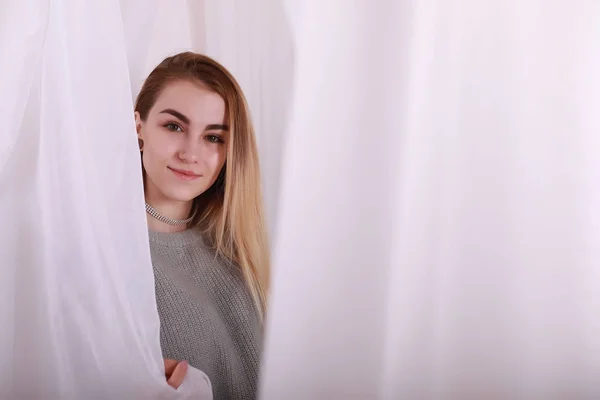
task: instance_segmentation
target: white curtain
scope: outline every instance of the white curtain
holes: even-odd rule
[[[132,84],[165,49],[176,51],[174,43],[188,48],[189,32],[162,9],[167,3],[154,1],[2,0],[0,16],[0,118],[4,123],[0,137],[0,204],[2,227],[0,231],[0,325],[0,397],[4,399],[212,399],[210,383],[202,372],[191,368],[177,392],[166,384],[159,341],[159,325],[145,218],[139,155],[132,114]],[[167,9],[185,16],[183,2]],[[152,49],[153,32],[164,41]],[[168,30],[160,18],[173,22]]]
[[[556,1],[527,0],[309,1],[288,3],[296,49],[293,105],[283,166],[275,256],[275,278],[262,386],[263,399],[600,399],[600,195],[600,2],[594,0]]]

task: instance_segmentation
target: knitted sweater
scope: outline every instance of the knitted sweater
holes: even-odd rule
[[[262,336],[258,314],[248,289],[244,282],[239,268],[216,256],[215,251],[207,246],[198,232],[192,229],[176,233],[150,232],[150,247],[154,270],[158,310],[161,322],[160,339],[164,357],[188,361],[190,365],[206,373],[212,384],[214,400],[254,400],[257,394],[259,358]]]

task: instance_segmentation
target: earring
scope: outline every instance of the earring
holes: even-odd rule
[[[138,145],[141,152],[143,149],[143,141],[142,139],[138,139]]]

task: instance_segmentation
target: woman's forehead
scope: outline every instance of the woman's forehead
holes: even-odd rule
[[[168,84],[162,89],[153,107],[151,113],[157,115],[164,114],[163,110],[173,110],[184,116],[188,120],[182,122],[193,124],[220,124],[224,122],[226,108],[225,103],[220,95],[201,85],[186,81],[176,81]]]

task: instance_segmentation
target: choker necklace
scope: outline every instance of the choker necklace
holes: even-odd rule
[[[145,202],[146,212],[159,221],[170,225],[177,226],[185,225],[192,221],[194,215],[186,219],[182,220],[172,219],[168,217],[164,216],[159,213],[151,206]]]

